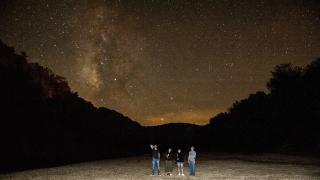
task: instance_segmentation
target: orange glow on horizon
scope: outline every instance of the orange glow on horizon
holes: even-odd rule
[[[150,116],[145,119],[141,121],[138,121],[144,126],[153,126],[166,124],[171,123],[187,123],[199,125],[205,125],[209,123],[210,119],[211,118],[215,116],[219,113],[225,111],[221,109],[208,109],[206,110],[193,110],[176,112],[172,112],[156,116]]]

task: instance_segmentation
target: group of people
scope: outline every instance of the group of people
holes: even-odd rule
[[[173,171],[173,162],[175,161],[177,165],[178,171],[178,176],[185,176],[183,170],[184,160],[184,156],[180,149],[178,149],[176,154],[174,155],[171,148],[169,148],[165,154],[165,174],[171,176]],[[160,151],[157,146],[158,145],[150,145],[152,152],[152,174],[150,175],[154,176],[154,172],[157,167],[158,175],[159,176],[161,176],[160,171]],[[190,173],[190,176],[195,176],[195,168],[196,151],[194,151],[193,145],[190,149],[188,156],[188,161]]]

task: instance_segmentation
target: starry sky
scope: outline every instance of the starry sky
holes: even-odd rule
[[[208,123],[210,118],[228,109],[234,101],[247,97],[251,93],[262,90],[267,92],[265,85],[274,66],[281,63],[290,63],[303,66],[320,56],[320,3],[316,0],[260,0],[254,1],[224,0],[202,0],[196,1],[180,0],[50,0],[0,0],[0,39],[19,51],[26,51],[30,61],[39,63],[51,69],[56,73],[67,78],[72,90],[98,107],[103,106],[118,111],[143,125],[155,125],[174,122],[183,122],[203,125]]]

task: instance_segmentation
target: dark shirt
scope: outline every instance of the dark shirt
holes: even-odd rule
[[[160,151],[158,150],[152,149],[152,157],[156,159],[159,159],[159,155]]]
[[[178,153],[177,152],[176,162],[184,162],[184,157],[182,153],[182,152]]]
[[[171,152],[169,152],[171,153],[167,152],[165,157],[167,158],[165,159],[170,161],[173,160],[173,156]]]

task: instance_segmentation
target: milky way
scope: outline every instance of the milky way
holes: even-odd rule
[[[289,0],[269,1],[176,1],[172,0],[110,1],[63,0],[59,1],[49,0],[11,1],[1,1],[0,11],[0,39],[20,51],[26,51],[30,61],[34,61],[50,68],[58,74],[66,77],[72,89],[97,106],[104,106],[118,111],[144,125],[154,125],[172,122],[183,122],[199,124],[206,124],[212,116],[227,109],[233,102],[259,90],[267,91],[264,87],[274,66],[281,63],[291,63],[295,65],[305,65],[320,55],[320,4],[316,1],[294,1]]]

